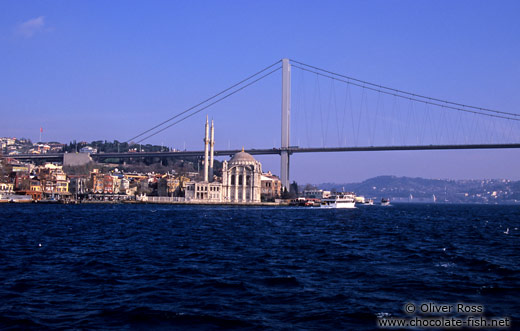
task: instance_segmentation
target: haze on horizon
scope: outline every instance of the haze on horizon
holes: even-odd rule
[[[125,140],[182,111],[282,58],[286,57],[376,83],[434,97],[519,114],[520,110],[520,22],[517,18],[520,6],[517,1],[488,2],[484,1],[369,1],[329,1],[325,2],[297,1],[247,3],[236,1],[216,2],[107,2],[78,1],[65,3],[26,1],[5,1],[0,4],[0,115],[0,136],[26,137],[38,142],[39,128],[44,127],[44,141]],[[473,150],[464,151],[361,152],[296,155],[291,156],[291,179],[301,184],[331,182],[341,183],[356,182],[380,175],[454,179],[504,178],[519,180],[520,150]],[[275,74],[219,104],[150,139],[146,143],[196,150],[202,150],[203,126],[206,113],[215,120],[216,149],[239,148],[268,148],[280,145],[281,74]],[[264,170],[279,174],[279,156],[260,156]],[[298,83],[293,81],[293,96]]]

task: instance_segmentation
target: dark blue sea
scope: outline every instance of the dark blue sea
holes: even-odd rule
[[[382,316],[404,317],[403,306],[406,302],[467,303],[483,304],[486,317],[511,317],[514,329],[520,327],[520,206],[415,204],[398,204],[388,207],[370,206],[349,210],[324,210],[317,208],[298,208],[105,204],[65,205],[1,204],[0,209],[0,329],[93,329],[114,330],[137,329],[242,329],[377,330],[376,319]]]

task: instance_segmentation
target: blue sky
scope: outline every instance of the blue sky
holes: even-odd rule
[[[40,126],[44,128],[44,139],[61,141],[107,139],[124,141],[282,58],[287,57],[379,84],[463,103],[520,114],[520,22],[517,16],[520,11],[519,1],[142,1],[1,1],[0,6],[0,136],[27,137],[37,141]],[[519,179],[520,150],[485,151],[391,152],[298,155],[291,159],[291,178],[301,182],[352,182],[383,174],[435,178],[502,178]],[[270,147],[279,145],[281,75],[270,76],[233,97],[152,138],[149,142],[178,148],[201,149],[205,113],[216,120],[216,148]],[[296,91],[301,85],[293,71],[293,142],[299,142],[305,123],[297,120]],[[279,158],[260,157],[265,169],[278,173]],[[306,79],[309,94],[317,93],[311,77]],[[328,82],[320,82],[325,105],[330,95],[325,92]]]

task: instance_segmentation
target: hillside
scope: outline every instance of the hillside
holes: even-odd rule
[[[380,176],[368,179],[360,183],[348,183],[344,184],[328,183],[324,183],[316,186],[322,189],[336,191],[351,191],[363,196],[378,199],[382,197],[386,197],[390,198],[394,201],[421,201],[428,202],[433,201],[433,196],[435,196],[438,202],[465,203],[516,203],[520,202],[520,181],[512,181],[503,179],[483,180],[456,180],[434,179],[415,178],[390,176]]]

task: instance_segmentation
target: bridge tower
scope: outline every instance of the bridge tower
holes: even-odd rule
[[[289,180],[289,160],[290,154],[288,150],[290,142],[290,118],[291,96],[291,66],[288,59],[284,58],[282,61],[282,109],[281,132],[281,166],[280,170],[282,187],[284,187],[288,190],[290,189]]]

